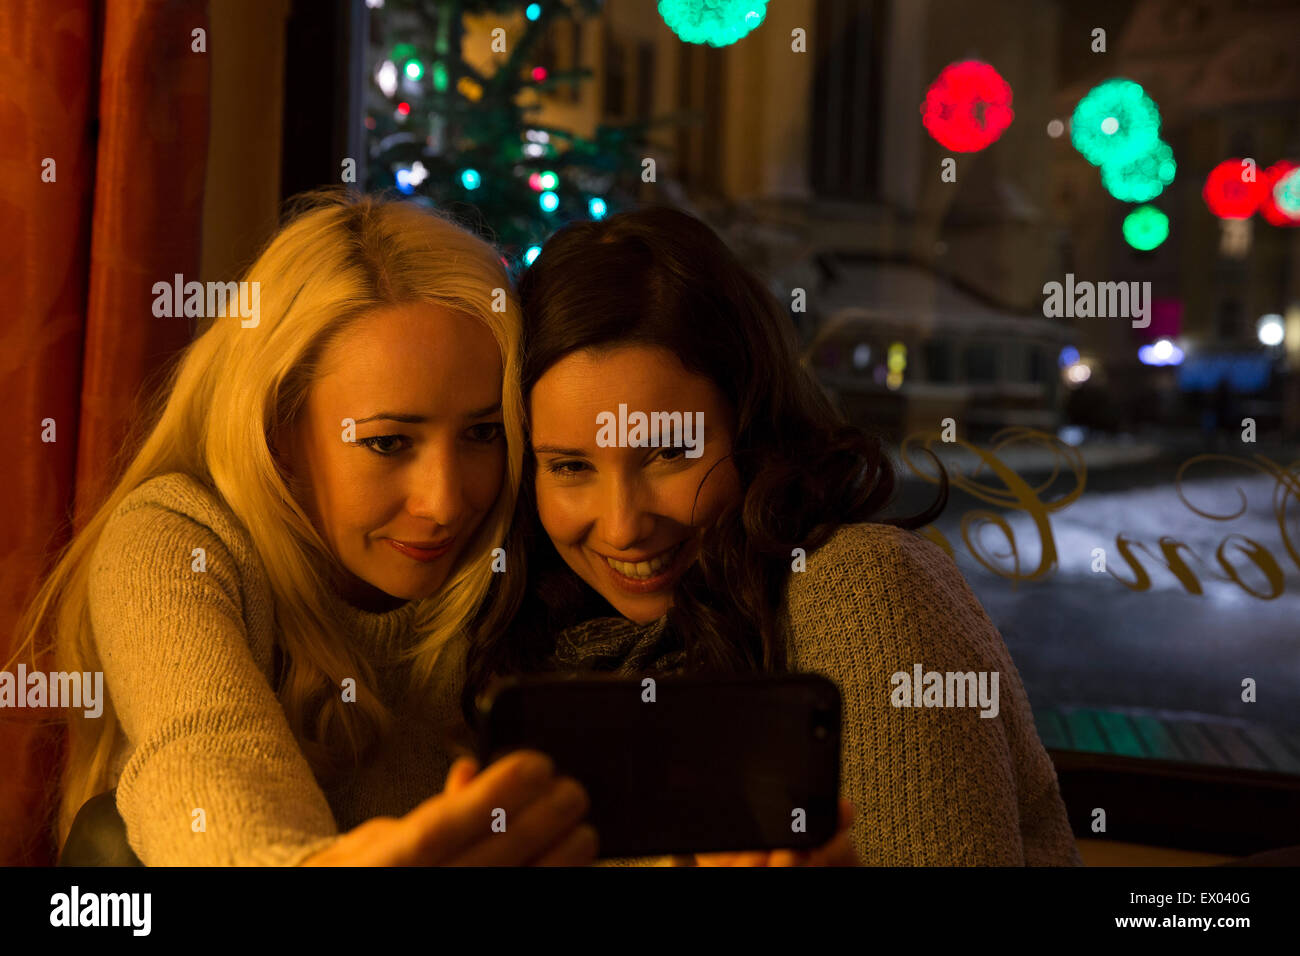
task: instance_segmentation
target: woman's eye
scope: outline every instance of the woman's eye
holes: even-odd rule
[[[669,446],[664,448],[660,453],[659,458],[665,461],[679,461],[685,453],[685,449],[681,447]]]
[[[549,473],[561,476],[571,476],[577,474],[586,468],[585,462],[571,461],[555,462],[551,463],[547,466]]]
[[[504,436],[504,422],[492,422],[475,425],[468,430],[472,441],[484,443],[491,443]]]
[[[375,453],[385,457],[391,456],[402,450],[405,446],[400,443],[407,441],[406,436],[400,435],[388,435],[359,439],[359,443],[369,448]]]

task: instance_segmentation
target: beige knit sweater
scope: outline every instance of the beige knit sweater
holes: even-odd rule
[[[93,557],[90,598],[92,625],[112,705],[122,727],[114,759],[117,799],[133,849],[146,865],[296,864],[328,845],[337,834],[377,815],[400,816],[441,788],[454,751],[467,740],[457,701],[463,676],[464,642],[451,645],[429,699],[405,704],[400,695],[402,669],[390,660],[411,636],[414,603],[387,614],[369,614],[337,601],[334,610],[379,669],[381,695],[400,714],[395,734],[372,764],[343,785],[323,792],[303,757],[270,688],[274,626],[265,574],[244,529],[214,494],[189,477],[169,474],[140,486],[116,510]],[[838,683],[844,698],[841,792],[859,808],[852,839],[864,863],[889,865],[1079,864],[1052,766],[1036,734],[1027,697],[1003,641],[947,554],[918,535],[880,524],[846,525],[791,578],[786,598],[791,669],[823,672]],[[890,705],[891,675],[920,663],[925,671],[999,671],[999,715],[983,719],[975,708],[896,708]],[[192,570],[194,548],[206,551],[206,572]],[[207,830],[194,832],[197,808],[203,808]]]
[[[839,685],[842,696],[841,793],[858,807],[851,838],[861,859],[870,865],[1081,865],[1051,762],[1037,734],[1026,692],[1003,640],[950,557],[934,543],[911,531],[875,523],[844,526],[821,548],[807,556],[806,571],[792,573],[787,593],[790,669],[823,673]],[[913,674],[916,663],[926,672],[998,672],[999,708],[996,717],[981,717],[979,707],[894,707],[891,700],[894,673]]]
[[[244,528],[216,495],[188,476],[172,474],[150,480],[131,493],[114,513],[93,556],[90,584],[91,623],[112,706],[121,726],[113,761],[118,803],[132,848],[145,865],[294,865],[328,845],[339,834],[377,815],[400,816],[442,789],[455,741],[465,742],[465,729],[458,705],[464,655],[463,643],[455,642],[443,656],[434,693],[425,700],[402,703],[402,668],[390,660],[412,635],[414,602],[385,614],[366,613],[337,600],[332,610],[377,668],[378,692],[399,715],[394,734],[367,769],[328,791],[320,788],[272,691],[274,627],[271,596],[264,570]],[[206,571],[193,571],[196,547],[205,551]],[[199,808],[207,829],[196,833]]]

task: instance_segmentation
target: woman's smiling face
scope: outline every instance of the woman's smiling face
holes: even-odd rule
[[[537,460],[536,497],[540,521],[567,565],[624,616],[641,624],[655,620],[669,609],[674,583],[697,556],[699,532],[741,495],[740,480],[730,457],[734,430],[734,413],[722,392],[708,379],[687,370],[672,352],[656,346],[629,345],[607,350],[573,352],[554,364],[540,377],[529,396],[532,448]],[[678,412],[682,421],[696,422],[702,413],[703,433],[699,457],[688,457],[682,447],[604,447],[596,442],[601,422],[618,417],[621,404],[628,415]]]
[[[362,317],[323,352],[320,370],[288,446],[298,498],[347,574],[339,589],[348,600],[371,611],[436,594],[497,499],[505,479],[506,453],[501,407],[503,369],[499,348],[489,329],[476,318],[424,302],[379,310]]]

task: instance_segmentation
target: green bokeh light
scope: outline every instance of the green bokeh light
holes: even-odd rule
[[[1274,202],[1283,213],[1294,218],[1300,218],[1300,167],[1289,172],[1276,183],[1274,189]]]
[[[765,19],[767,0],[659,0],[658,10],[665,22],[682,41],[719,47],[726,46],[737,41],[759,26]]]
[[[1147,152],[1126,161],[1114,162],[1104,162],[1101,167],[1102,184],[1115,199],[1126,202],[1147,202],[1157,197],[1175,178],[1176,168],[1172,148],[1162,140],[1157,140],[1153,148]]]
[[[1150,251],[1161,245],[1169,236],[1169,218],[1164,212],[1152,206],[1144,205],[1127,214],[1122,227],[1125,240],[1134,248],[1141,251]]]
[[[1071,119],[1071,139],[1074,146],[1094,165],[1126,163],[1150,152],[1159,141],[1160,118],[1157,106],[1139,84],[1127,79],[1115,78],[1099,84],[1080,100]]]
[[[435,62],[432,73],[434,89],[438,92],[444,92],[448,89],[449,83],[448,73],[445,65],[441,62]]]

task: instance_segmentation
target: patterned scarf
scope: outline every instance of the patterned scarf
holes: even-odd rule
[[[683,672],[685,663],[685,650],[678,644],[665,616],[652,623],[641,625],[621,617],[595,618],[564,630],[557,637],[553,654],[547,661],[548,669],[558,672],[603,672],[625,676],[652,673],[670,674]]]

